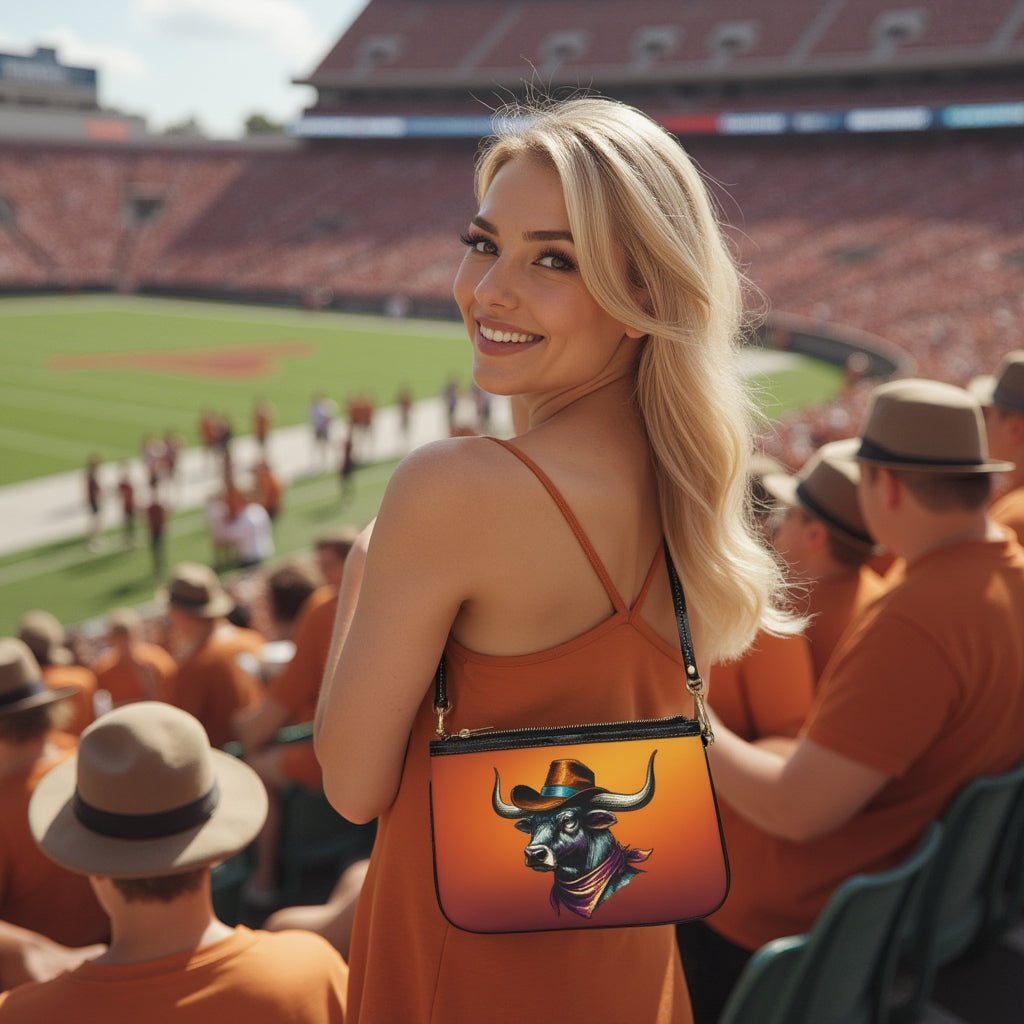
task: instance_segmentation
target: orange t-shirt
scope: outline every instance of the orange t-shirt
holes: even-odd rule
[[[556,1020],[563,1024],[592,1024],[596,1021],[655,1024],[688,1024],[692,1018],[673,926],[482,935],[457,930],[441,915],[435,895],[429,813],[430,745],[437,722],[429,692],[416,714],[397,798],[379,820],[376,842],[357,911],[350,956],[349,1016],[363,1023],[444,1021],[448,1024],[515,1024],[535,1020]],[[505,658],[471,652],[450,638],[446,647],[447,677],[457,715],[456,728],[483,724],[503,728],[661,717],[681,713],[692,715],[679,648],[666,643],[642,618],[643,604],[651,585],[669,586],[660,549],[633,609],[606,583],[614,614],[591,630],[549,650]],[[569,521],[596,570],[601,562],[575,520]],[[549,480],[527,462],[549,490],[556,494]],[[542,893],[551,881],[537,878]]]
[[[732,888],[724,906],[706,921],[733,943],[753,950],[773,938],[806,932],[838,885],[854,873],[886,871],[911,854],[928,824],[941,816],[966,780],[1007,770],[1024,756],[1024,634],[1020,618],[1024,602],[1024,550],[1014,541],[963,542],[936,549],[906,568],[905,580],[877,600],[843,637],[821,683],[804,733],[811,741],[891,777],[885,786],[845,824],[818,838],[796,843],[768,835],[739,816],[718,793],[730,859]]]
[[[173,657],[163,648],[158,645],[136,640],[132,646],[133,657],[129,661],[114,650],[104,652],[94,664],[99,689],[109,692],[114,707],[139,700],[166,699],[169,691],[169,685],[176,672],[176,667]]]
[[[97,688],[97,680],[95,674],[91,669],[78,665],[49,665],[42,668],[43,681],[51,689],[59,689],[70,686],[78,692],[63,702],[63,708],[58,704],[58,719],[61,729],[79,736],[83,730],[95,720],[94,698]],[[68,721],[63,720],[64,715],[68,715]]]
[[[266,686],[266,696],[289,711],[292,723],[310,722],[314,717],[322,679],[332,638],[337,605],[337,590],[329,585],[316,590],[304,603],[292,634],[295,650],[293,658]],[[280,769],[285,778],[314,789],[322,788],[322,771],[311,741],[302,741],[283,745],[280,749]]]
[[[239,665],[238,654],[245,652],[258,654],[264,643],[261,635],[252,630],[230,628],[226,630],[218,630],[206,643],[180,664],[169,688],[169,702],[192,714],[204,725],[212,746],[220,747],[234,739],[232,720],[234,713],[258,702],[262,697],[261,683]]]
[[[814,676],[810,648],[804,635],[776,636],[761,631],[746,652],[734,661],[714,665],[709,674],[710,683],[708,701],[726,726],[747,741],[772,736],[795,737],[803,724],[813,700]]]
[[[37,1024],[60,1021],[101,1021],[107,1024],[222,1024],[235,1021],[251,1024],[344,1024],[348,968],[336,950],[322,937],[306,931],[258,932],[239,925],[230,936],[201,949],[127,965],[100,965],[89,962],[50,981],[26,984],[0,995],[0,1016],[5,1024]]]
[[[292,722],[307,722],[313,719],[331,642],[337,606],[337,591],[335,587],[325,586],[317,589],[304,602],[292,632],[292,640],[296,648],[292,659],[267,683],[266,696],[290,712]]]
[[[840,638],[850,624],[878,597],[887,589],[886,583],[873,569],[862,565],[859,569],[838,576],[814,580],[809,586],[808,611],[812,617],[808,623],[805,634],[809,643],[813,664],[815,681],[819,680]]]
[[[51,749],[45,757],[0,782],[0,920],[32,930],[64,945],[80,946],[106,940],[109,933],[109,920],[97,901],[87,877],[60,867],[42,852],[33,839],[28,824],[28,804],[34,789],[45,774],[75,753],[77,737],[55,732],[50,735]]]

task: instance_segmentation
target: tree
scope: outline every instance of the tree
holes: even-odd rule
[[[278,122],[273,121],[261,113],[256,112],[250,115],[245,122],[245,130],[247,135],[270,134],[280,134],[283,130],[283,126]]]

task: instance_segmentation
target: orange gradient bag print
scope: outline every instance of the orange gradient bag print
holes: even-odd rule
[[[501,732],[445,739],[431,744],[431,817],[437,897],[443,914],[455,926],[471,932],[512,932],[661,924],[706,916],[722,905],[729,887],[728,865],[700,724],[683,716],[646,722]]]

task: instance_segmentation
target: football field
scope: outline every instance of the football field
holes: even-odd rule
[[[276,408],[276,427],[305,424],[311,396],[323,391],[344,408],[348,396],[368,393],[380,407],[392,404],[400,388],[409,387],[417,399],[435,399],[450,379],[466,390],[470,382],[470,349],[461,323],[393,319],[328,312],[106,295],[0,299],[0,351],[5,369],[0,381],[0,485],[82,469],[92,453],[109,463],[138,458],[144,436],[178,432],[188,447],[198,444],[197,422],[203,409],[215,409],[230,420],[236,437],[250,434],[254,401],[266,396]],[[0,631],[9,636],[23,611],[43,606],[69,624],[92,619],[119,605],[150,601],[155,585],[146,548],[124,549],[116,530],[110,532],[100,553],[89,552],[80,536],[0,557]],[[335,473],[305,474],[289,486],[285,509],[274,527],[278,556],[306,550],[317,534],[347,521],[359,526],[373,516],[395,463],[388,461],[358,469],[352,500],[342,507]],[[751,361],[750,372],[767,418],[831,396],[840,384],[839,370],[811,360],[762,352]],[[168,529],[168,565],[185,559],[209,561],[211,551],[202,510],[193,507],[176,509]]]

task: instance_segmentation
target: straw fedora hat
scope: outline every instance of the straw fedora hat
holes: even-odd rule
[[[1013,413],[1024,414],[1024,350],[1013,350],[1005,356],[994,374],[974,378],[968,386],[968,390],[976,397],[982,406],[993,406]]]
[[[66,634],[64,628],[55,616],[45,610],[34,610],[25,613],[19,621],[19,638],[27,644],[38,661],[44,664],[62,665],[71,663],[74,659],[71,651],[66,645]]]
[[[861,513],[857,495],[860,471],[853,457],[860,444],[857,438],[829,442],[815,452],[796,475],[781,473],[766,474],[762,482],[767,491],[780,502],[791,507],[800,507],[822,522],[848,544],[866,552],[875,552],[876,546]]]
[[[1012,463],[989,459],[984,421],[979,401],[965,390],[946,383],[923,379],[904,379],[880,385],[874,392],[855,457],[860,462],[892,469],[953,474],[968,474],[1002,472],[1014,468]]]
[[[169,584],[157,592],[157,599],[173,608],[177,608],[197,618],[218,618],[227,614],[235,607],[235,602],[222,587],[216,574],[211,568],[202,564],[185,562],[175,567]]]
[[[179,874],[226,858],[248,845],[262,827],[267,811],[267,794],[257,774],[244,762],[210,746],[204,728],[192,715],[164,702],[143,701],[116,708],[89,726],[82,734],[77,755],[46,774],[38,784],[29,805],[29,825],[36,842],[51,859],[77,873],[122,878],[137,878]]]
[[[77,689],[71,686],[52,689],[46,686],[38,663],[27,644],[17,638],[0,638],[0,715],[6,715],[56,702],[77,693]]]

